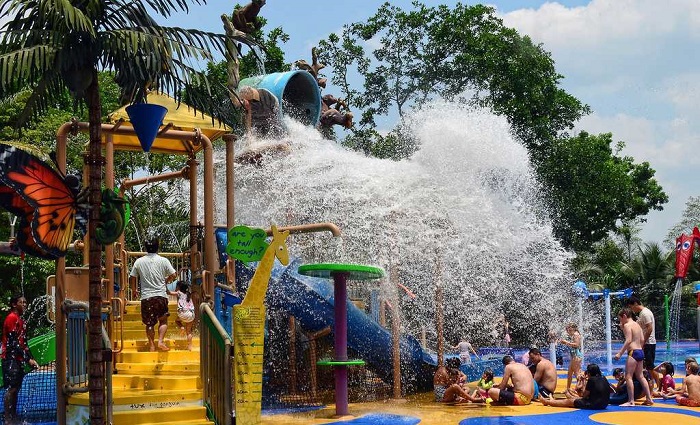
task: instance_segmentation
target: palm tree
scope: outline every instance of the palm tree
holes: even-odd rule
[[[67,88],[76,100],[87,104],[89,123],[89,149],[84,161],[89,168],[89,198],[91,206],[88,229],[90,235],[89,266],[89,326],[88,355],[90,371],[90,423],[104,424],[104,366],[101,347],[101,246],[94,237],[100,211],[103,157],[101,151],[101,102],[98,84],[98,70],[110,70],[115,72],[125,103],[144,100],[148,89],[157,88],[178,97],[183,89],[204,76],[187,64],[191,60],[212,60],[211,51],[224,52],[224,36],[197,30],[161,26],[149,15],[149,9],[166,18],[176,11],[188,11],[188,0],[0,0],[0,22],[6,22],[0,29],[0,97],[29,85],[33,91],[21,116],[20,124],[46,110]],[[198,5],[206,0],[194,0]]]
[[[651,301],[663,299],[663,295],[668,293],[674,280],[673,255],[674,251],[664,252],[658,243],[646,243],[642,249],[640,247],[638,255],[634,256],[631,261],[623,266],[620,271],[627,280],[635,284],[635,290],[643,294],[642,299]]]

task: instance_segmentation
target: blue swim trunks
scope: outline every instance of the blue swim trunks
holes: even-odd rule
[[[644,354],[644,350],[642,349],[636,349],[632,350],[629,350],[628,355],[632,357],[635,360],[639,362],[639,361],[643,361],[645,357]]]

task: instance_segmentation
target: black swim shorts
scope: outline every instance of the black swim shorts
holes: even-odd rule
[[[653,369],[655,366],[656,344],[645,344],[643,348],[644,354],[644,367],[647,369]]]
[[[8,389],[13,388],[21,388],[23,378],[25,374],[24,371],[22,362],[15,359],[6,358],[2,360],[2,364],[3,384],[4,388]]]

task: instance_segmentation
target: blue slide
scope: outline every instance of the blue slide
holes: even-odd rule
[[[287,267],[276,262],[269,284],[267,299],[268,308],[282,310],[295,318],[306,331],[315,332],[330,326],[333,330],[334,316],[334,298],[332,282],[326,279],[315,278],[297,274],[297,268],[303,263],[298,259],[292,259]],[[373,372],[387,383],[393,382],[392,357],[392,342],[391,333],[348,300],[345,300],[347,310],[348,328],[348,347],[354,350]],[[436,363],[435,357],[424,351],[418,341],[412,337],[402,336],[400,341],[402,377],[405,381],[401,385],[409,385],[422,390],[432,388],[432,379]],[[236,278],[238,287],[246,285],[250,281],[255,269],[236,261]]]

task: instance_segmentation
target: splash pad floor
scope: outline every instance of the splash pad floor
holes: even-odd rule
[[[319,409],[293,413],[283,413],[263,412],[262,424],[311,425],[331,424],[338,425],[444,425],[452,424],[465,425],[524,425],[557,424],[577,425],[592,424],[634,425],[657,425],[663,423],[678,425],[700,424],[700,408],[691,408],[679,406],[672,400],[655,399],[655,405],[647,407],[638,402],[636,407],[622,408],[618,406],[609,406],[606,410],[600,411],[547,407],[536,401],[527,406],[487,406],[479,403],[467,404],[447,404],[434,402],[432,392],[407,396],[405,400],[396,401],[392,400],[362,403],[351,403],[348,408],[353,417],[335,418],[335,405],[329,405]],[[565,378],[559,380],[557,391],[563,391],[565,384]]]

